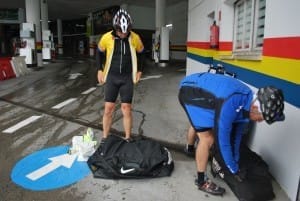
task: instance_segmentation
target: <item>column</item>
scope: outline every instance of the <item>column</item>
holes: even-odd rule
[[[96,54],[97,43],[96,38],[93,31],[93,14],[91,13],[89,13],[86,24],[87,30],[87,35],[89,38],[89,53],[90,57],[94,57]]]
[[[158,63],[160,59],[160,53],[159,55],[160,49],[160,37],[161,27],[165,26],[165,14],[166,4],[166,0],[156,0],[155,9],[155,26],[156,26],[154,43],[155,47],[154,58],[155,63]]]
[[[51,54],[53,43],[52,45],[53,38],[52,40],[52,35],[49,29],[48,18],[48,4],[47,0],[40,0],[41,2],[41,17],[42,35],[42,43],[43,47],[42,48],[42,52],[43,60],[50,60],[51,58]]]
[[[42,30],[47,30],[49,29],[48,20],[48,5],[47,0],[41,0],[41,20]]]
[[[59,55],[63,55],[63,45],[62,30],[62,23],[61,19],[57,19],[57,31],[58,43],[57,48],[58,46],[58,53]]]
[[[33,52],[33,58],[36,53],[37,66],[41,68],[43,64],[42,59],[42,47],[41,34],[40,15],[40,0],[27,0],[25,1],[26,13],[26,22],[31,23],[34,25],[35,31],[35,48]]]

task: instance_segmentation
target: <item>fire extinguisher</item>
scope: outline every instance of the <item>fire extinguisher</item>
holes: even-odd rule
[[[213,25],[210,26],[210,47],[213,48],[218,48],[219,44],[219,28],[216,24],[216,21],[214,21]]]

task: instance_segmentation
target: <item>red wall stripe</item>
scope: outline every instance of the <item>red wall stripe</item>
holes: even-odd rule
[[[208,42],[199,42],[189,41],[191,42],[187,42],[187,46],[190,47],[202,49],[211,49],[210,47],[210,43]],[[232,42],[219,42],[219,46],[218,50],[221,51],[232,51]]]
[[[300,59],[300,37],[286,37],[282,38],[266,38],[264,39],[263,50],[263,55],[266,56],[285,58],[294,59]],[[203,42],[189,41],[191,42],[187,42],[187,46],[190,47],[202,49],[210,49],[210,47],[209,42]],[[222,40],[219,44],[219,51],[232,51],[233,46],[233,42],[222,42]]]
[[[210,45],[209,42],[197,42],[189,41],[191,42],[187,42],[187,47],[197,48],[202,49],[210,49]]]
[[[219,42],[219,50],[222,51],[232,51],[233,46],[232,42]]]
[[[286,37],[284,38],[266,38],[264,39],[263,50],[263,55],[266,56],[278,57],[285,58],[296,59],[300,59],[300,37]]]

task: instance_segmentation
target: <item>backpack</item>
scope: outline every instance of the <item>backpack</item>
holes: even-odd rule
[[[263,160],[261,156],[254,152],[249,149],[245,144],[241,144],[240,151],[240,169],[244,174],[244,178],[241,182],[236,179],[235,175],[231,174],[227,168],[221,165],[225,163],[220,162],[220,153],[214,153],[211,163],[211,171],[213,176],[217,175],[226,182],[236,196],[240,201],[266,201],[271,200],[275,198],[274,194],[271,180],[272,180],[267,163]]]
[[[153,140],[144,138],[138,138],[128,142],[122,138],[116,135],[109,135],[106,140],[104,144],[100,145],[94,153],[88,160],[87,163],[93,174],[94,178],[116,179],[125,178],[145,178],[149,177],[152,178],[157,177],[170,176],[174,168],[174,163],[170,153],[166,147],[164,147],[157,142]]]

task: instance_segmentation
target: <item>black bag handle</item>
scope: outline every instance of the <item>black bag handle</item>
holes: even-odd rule
[[[209,67],[208,72],[211,72],[213,69],[216,74],[220,74],[227,75],[231,77],[236,78],[236,74],[235,73],[227,72],[224,67],[220,64],[214,65],[215,64],[210,64]]]

